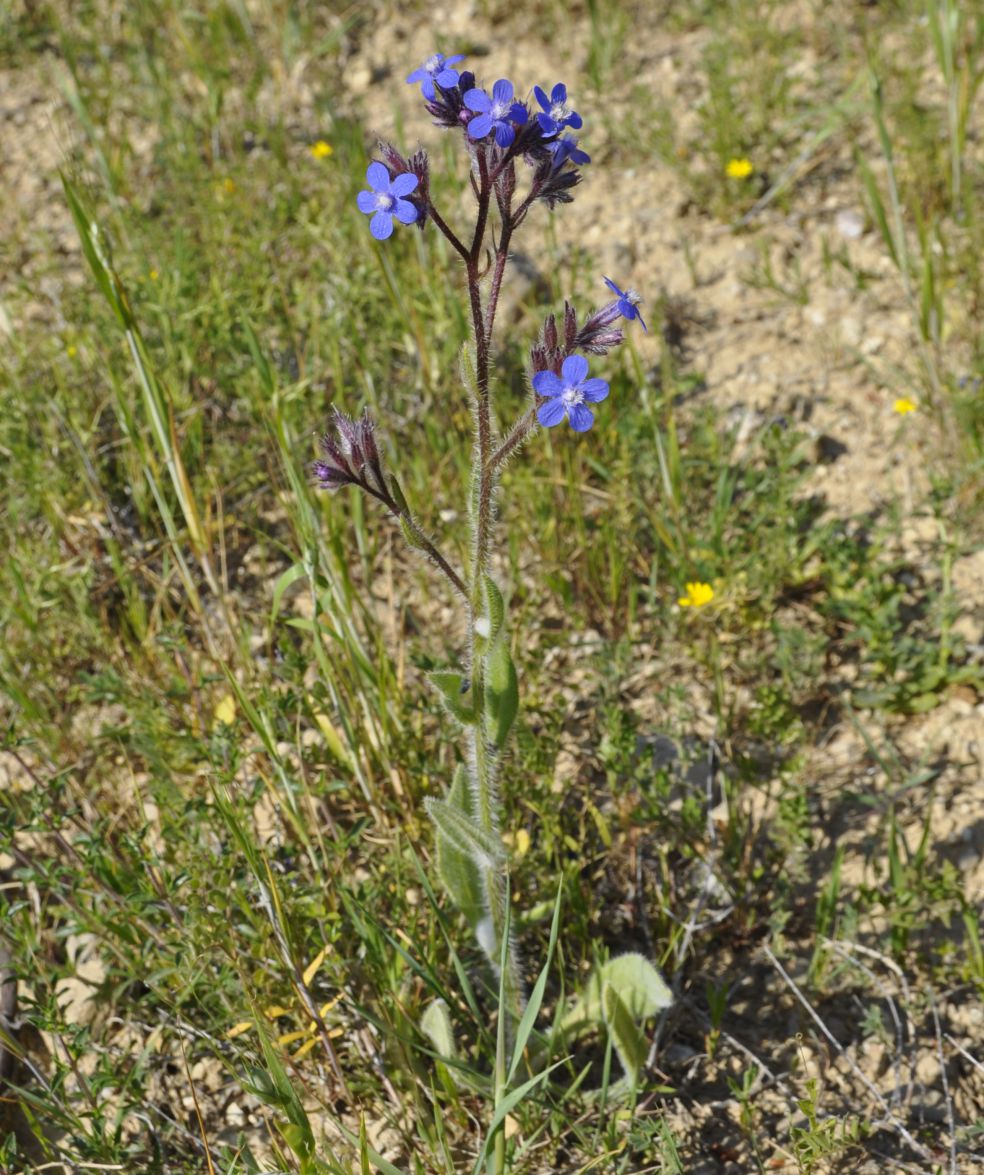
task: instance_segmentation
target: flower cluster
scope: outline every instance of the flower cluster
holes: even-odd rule
[[[559,330],[555,316],[548,315],[539,339],[531,349],[532,387],[545,400],[537,407],[537,419],[542,426],[551,427],[567,417],[574,431],[587,431],[593,425],[593,415],[583,402],[598,402],[608,395],[608,384],[601,380],[587,379],[588,362],[580,353],[604,355],[624,341],[624,333],[616,324],[619,319],[638,320],[645,330],[645,324],[638,308],[640,299],[634,291],[623,291],[606,277],[606,285],[618,297],[595,312],[579,327],[575,308],[565,301],[563,328]]]
[[[313,462],[312,469],[319,488],[332,491],[346,485],[356,485],[377,497],[390,498],[375,437],[375,425],[367,409],[358,420],[351,419],[336,408],[332,420],[333,428],[319,440],[323,459]]]
[[[464,57],[435,53],[407,77],[408,84],[419,85],[426,107],[438,126],[462,131],[469,150],[494,179],[497,199],[511,198],[516,188],[515,163],[522,159],[531,170],[531,185],[525,199],[515,211],[515,225],[520,223],[535,200],[544,202],[550,207],[572,200],[571,191],[581,180],[580,168],[590,162],[590,156],[579,147],[578,139],[570,133],[583,127],[582,117],[571,105],[565,84],[557,82],[548,93],[537,85],[532,90],[540,109],[533,117],[527,103],[516,99],[513,83],[507,79],[498,79],[489,91],[477,85],[473,72],[454,68]],[[381,144],[382,160],[373,161],[367,174],[368,189],[358,194],[359,209],[371,217],[370,230],[378,241],[391,237],[395,222],[424,226],[430,205],[422,176],[388,144]]]
[[[388,143],[379,143],[379,155],[366,170],[368,189],[358,194],[358,207],[370,218],[370,232],[380,242],[391,237],[395,224],[435,224],[467,265],[469,284],[478,285],[481,244],[491,200],[495,200],[501,223],[492,281],[491,308],[485,333],[491,330],[500,279],[507,263],[510,238],[537,200],[551,208],[570,201],[590,156],[581,149],[575,133],[585,124],[571,102],[566,85],[559,81],[549,90],[534,85],[535,107],[517,99],[512,81],[500,77],[489,90],[478,85],[472,71],[456,68],[464,57],[435,53],[407,77],[407,83],[420,86],[425,105],[437,125],[460,132],[472,161],[472,185],[480,210],[476,242],[470,248],[441,217],[431,201],[427,155],[422,151],[407,159]],[[606,399],[610,388],[604,380],[589,377],[587,355],[604,355],[625,340],[620,321],[638,321],[646,331],[638,294],[604,278],[613,298],[579,325],[576,310],[566,302],[561,327],[551,314],[531,351],[530,382],[535,397],[526,420],[549,428],[566,419],[577,433],[591,429],[595,417],[587,405]],[[356,479],[326,451],[329,461],[320,463],[317,475],[327,489]],[[528,168],[529,185],[524,197],[518,198],[517,163]],[[513,451],[527,424],[504,442],[503,452]]]

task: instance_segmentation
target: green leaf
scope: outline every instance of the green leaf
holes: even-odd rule
[[[486,684],[485,693],[486,710],[488,721],[488,735],[499,749],[504,746],[518,711],[519,704],[518,681],[515,667],[505,640],[499,639],[485,657]]]
[[[441,1057],[457,1059],[458,1054],[447,1002],[439,998],[429,1004],[420,1021],[420,1028],[430,1041],[436,1051]]]
[[[484,890],[479,870],[470,853],[461,851],[437,828],[436,861],[437,872],[447,893],[473,929],[486,914]],[[446,801],[448,806],[455,808],[469,820],[473,817],[471,798],[464,767],[458,765]]]
[[[424,544],[419,534],[415,532],[407,516],[402,514],[399,517],[399,524],[405,540],[409,546],[415,549],[424,549]]]
[[[465,725],[473,725],[478,718],[474,707],[467,705],[463,699],[469,695],[467,679],[461,673],[450,671],[435,671],[427,675],[429,682],[439,691],[446,709],[456,718]]]
[[[490,646],[495,643],[503,626],[505,614],[505,607],[503,597],[499,588],[495,582],[487,573],[483,577],[485,593],[486,611],[490,626],[490,630],[487,639]]]
[[[602,1007],[605,1023],[624,1071],[633,1086],[637,1085],[647,1052],[647,1041],[626,1004],[620,997],[619,992],[609,983],[605,983],[602,988]]]
[[[298,562],[291,566],[279,576],[274,587],[272,599],[270,620],[271,625],[278,615],[282,598],[287,589],[294,584],[297,580],[306,576],[306,569],[302,563]]]
[[[555,903],[548,947],[543,967],[535,984],[516,1031],[512,1060],[507,1079],[507,1084],[511,1083],[518,1068],[544,998],[547,979],[556,944],[559,927],[562,893],[562,885],[558,890]]]
[[[393,498],[400,510],[401,514],[410,515],[410,509],[401,486],[395,475],[390,474],[389,479],[389,488]]]
[[[470,816],[461,811],[459,807],[433,797],[426,797],[424,801],[426,811],[438,829],[455,850],[468,856],[479,869],[486,869],[499,862],[504,856],[503,846],[495,836],[479,827]]]
[[[604,987],[611,987],[634,1019],[641,1022],[673,1004],[673,995],[657,970],[642,954],[630,953],[612,959],[595,970],[581,995],[560,1023],[561,1032],[576,1032],[590,1025],[605,1025],[608,1021],[605,1011]]]

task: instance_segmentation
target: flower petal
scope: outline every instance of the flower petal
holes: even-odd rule
[[[590,430],[594,422],[594,416],[590,409],[583,404],[576,404],[569,407],[568,413],[571,426],[574,431],[580,433]]]
[[[375,161],[369,164],[366,174],[366,179],[372,189],[378,192],[389,193],[390,177],[387,169],[381,162]]]
[[[563,393],[565,385],[553,371],[545,370],[536,373],[532,378],[532,385],[538,394],[548,397],[557,397]]]
[[[537,113],[536,119],[543,132],[548,135],[553,135],[557,133],[559,129],[558,125],[547,113]],[[556,144],[550,144],[551,147]]]
[[[375,193],[367,191],[360,191],[357,197],[357,204],[360,211],[366,214],[371,214],[377,210],[376,197]]]
[[[609,395],[609,384],[605,380],[598,378],[593,378],[584,381],[581,386],[581,390],[585,400],[594,403],[604,400]]]
[[[423,68],[419,68],[409,75],[406,80],[408,84],[416,84],[423,81],[429,76],[427,71]]]
[[[452,66],[458,62],[464,60],[465,54],[455,54],[444,59],[444,66],[448,67]]]
[[[429,101],[434,101],[436,97],[436,93],[433,79],[429,74],[422,83],[421,88],[422,95]]]
[[[566,121],[566,125],[574,129],[580,129],[583,125],[583,118],[576,112],[571,112]]]
[[[588,374],[589,366],[587,359],[580,355],[569,355],[562,364],[562,377],[566,384],[571,385],[580,384]]]
[[[491,108],[492,104],[491,100],[484,90],[475,88],[469,90],[464,94],[463,99],[464,105],[470,110],[480,113],[488,112]]]
[[[458,83],[459,75],[458,71],[448,68],[444,68],[434,79],[442,88],[447,89],[451,88]]]
[[[524,125],[528,122],[529,113],[526,107],[520,103],[514,103],[511,108],[508,117],[514,122],[520,125]]]
[[[480,113],[468,122],[467,127],[469,137],[475,139],[485,138],[489,133],[493,125],[491,116],[487,113]]]
[[[534,94],[538,102],[544,111],[549,111],[551,103],[550,100],[544,91],[538,86],[534,86]]]
[[[377,211],[370,222],[370,230],[373,237],[378,240],[382,241],[387,239],[393,234],[393,218],[391,212]]]
[[[604,276],[605,283],[611,292],[619,298],[624,297],[623,291],[610,279]]]
[[[515,136],[515,129],[508,123],[501,120],[495,123],[495,137],[497,145],[501,148],[506,149],[513,143]]]
[[[559,398],[555,398],[546,401],[537,408],[537,418],[540,424],[545,427],[552,427],[561,422],[564,418],[566,410],[563,400]]]
[[[399,221],[404,224],[411,224],[416,222],[418,213],[416,208],[411,202],[401,199],[397,199],[395,207],[392,211]]]
[[[551,99],[553,103],[564,103],[567,99],[567,89],[565,84],[561,83],[557,83],[553,88],[551,94]]]
[[[640,323],[643,329],[644,333],[648,333],[648,329],[646,324],[642,316],[640,311],[636,307],[636,312]]]
[[[493,100],[499,103],[504,104],[512,99],[514,92],[513,84],[508,79],[499,79],[494,83],[492,94]]]
[[[390,194],[397,197],[403,197],[408,195],[416,189],[419,181],[417,176],[410,172],[405,172],[396,176],[392,181],[390,187]]]

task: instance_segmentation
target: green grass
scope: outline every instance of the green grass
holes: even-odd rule
[[[433,841],[421,802],[449,784],[455,745],[423,672],[459,657],[461,634],[442,617],[442,586],[359,498],[313,494],[306,469],[331,404],[374,408],[407,496],[445,548],[460,560],[471,422],[454,373],[467,322],[437,234],[404,231],[379,250],[353,207],[371,145],[371,111],[345,93],[346,55],[370,44],[378,14],[365,5],[93,2],[0,7],[0,60],[13,72],[53,55],[69,109],[62,168],[85,249],[66,258],[50,222],[19,219],[3,255],[31,259],[6,281],[3,310],[17,324],[0,353],[4,560],[0,567],[2,765],[0,931],[20,980],[23,1056],[0,1139],[0,1169],[101,1165],[145,1172],[370,1171],[380,1150],[403,1172],[470,1171],[486,1124],[495,996],[477,950],[425,878]],[[646,292],[661,355],[626,347],[608,366],[617,408],[585,445],[541,434],[506,471],[500,524],[525,709],[503,781],[513,846],[517,928],[530,978],[545,958],[558,877],[563,879],[563,933],[546,992],[548,1016],[607,953],[641,949],[664,969],[680,1000],[659,1031],[656,1068],[629,1112],[569,1092],[584,1070],[600,1085],[606,1042],[588,1041],[515,1110],[514,1170],[684,1171],[720,1146],[755,1170],[784,1155],[791,1170],[856,1169],[865,1154],[915,1157],[893,1120],[931,1149],[947,1126],[887,1119],[857,1083],[851,1097],[816,1084],[788,1025],[797,1005],[759,950],[769,944],[822,1015],[853,1024],[844,1046],[881,1039],[897,1007],[932,1057],[935,999],[979,1000],[984,972],[975,905],[956,866],[932,850],[934,763],[908,761],[898,746],[905,723],[961,690],[981,696],[981,666],[955,625],[952,561],[971,545],[981,457],[980,192],[958,105],[977,68],[981,16],[965,17],[954,50],[939,45],[944,100],[880,33],[929,49],[932,31],[909,5],[888,6],[849,36],[776,22],[780,4],[677,7],[667,35],[704,31],[693,140],[679,142],[668,112],[620,74],[636,8],[597,2],[570,11],[590,39],[583,90],[653,104],[638,141],[612,125],[611,162],[641,149],[675,163],[701,211],[731,223],[827,133],[891,143],[902,221],[894,222],[887,169],[873,166],[867,195],[921,348],[897,390],[928,395],[941,444],[958,435],[921,511],[938,533],[918,562],[900,544],[902,517],[832,518],[811,491],[812,443],[794,424],[765,420],[741,438],[704,396],[701,372],[673,342],[672,307]],[[525,350],[543,310],[531,287],[497,358],[502,419],[522,404]],[[836,724],[858,731],[878,789],[827,779],[818,750]],[[590,300],[598,284],[593,262],[569,256],[561,217],[545,256],[562,266],[550,294]],[[448,1002],[466,1079],[433,1057],[418,1021],[435,996]],[[733,1098],[735,1130],[709,1141],[679,1110]],[[656,733],[679,744],[687,767],[706,761],[712,739],[723,766],[707,786],[652,753]],[[837,66],[812,87],[789,76],[803,43]],[[869,68],[885,80],[880,100],[842,95]],[[796,284],[764,267],[746,277],[796,302]],[[677,607],[692,581],[715,587],[706,609]],[[698,1078],[664,1049],[670,1042],[708,1058]],[[747,190],[722,174],[729,158],[756,162]],[[311,95],[299,98],[285,80],[307,58]],[[855,874],[841,875],[837,834],[850,834]],[[443,151],[424,120],[405,134],[426,137],[437,170]],[[69,202],[52,173],[50,198],[68,224]],[[749,988],[770,1001],[764,1025],[749,1009]],[[794,209],[802,189],[791,179],[774,198]],[[960,1147],[972,1151],[974,1122],[962,1117]],[[449,202],[465,179],[434,180]],[[401,62],[374,96],[403,84]],[[334,149],[320,161],[307,148],[320,138]],[[859,945],[847,960],[829,941]]]

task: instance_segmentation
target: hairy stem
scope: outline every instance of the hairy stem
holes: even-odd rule
[[[535,409],[531,406],[518,421],[508,436],[490,457],[489,464],[493,477],[510,456],[524,441],[536,424]]]
[[[427,202],[428,213],[435,224],[452,246],[467,263],[469,256],[469,252],[456,234],[444,220],[438,212],[432,201],[428,197]]]
[[[382,503],[401,523],[414,541],[410,545],[422,550],[426,555],[439,569],[465,601],[470,603],[469,592],[464,582],[451,566],[447,560],[425,533],[409,512],[401,508],[400,504],[391,497],[381,492],[365,481],[362,488]]]

